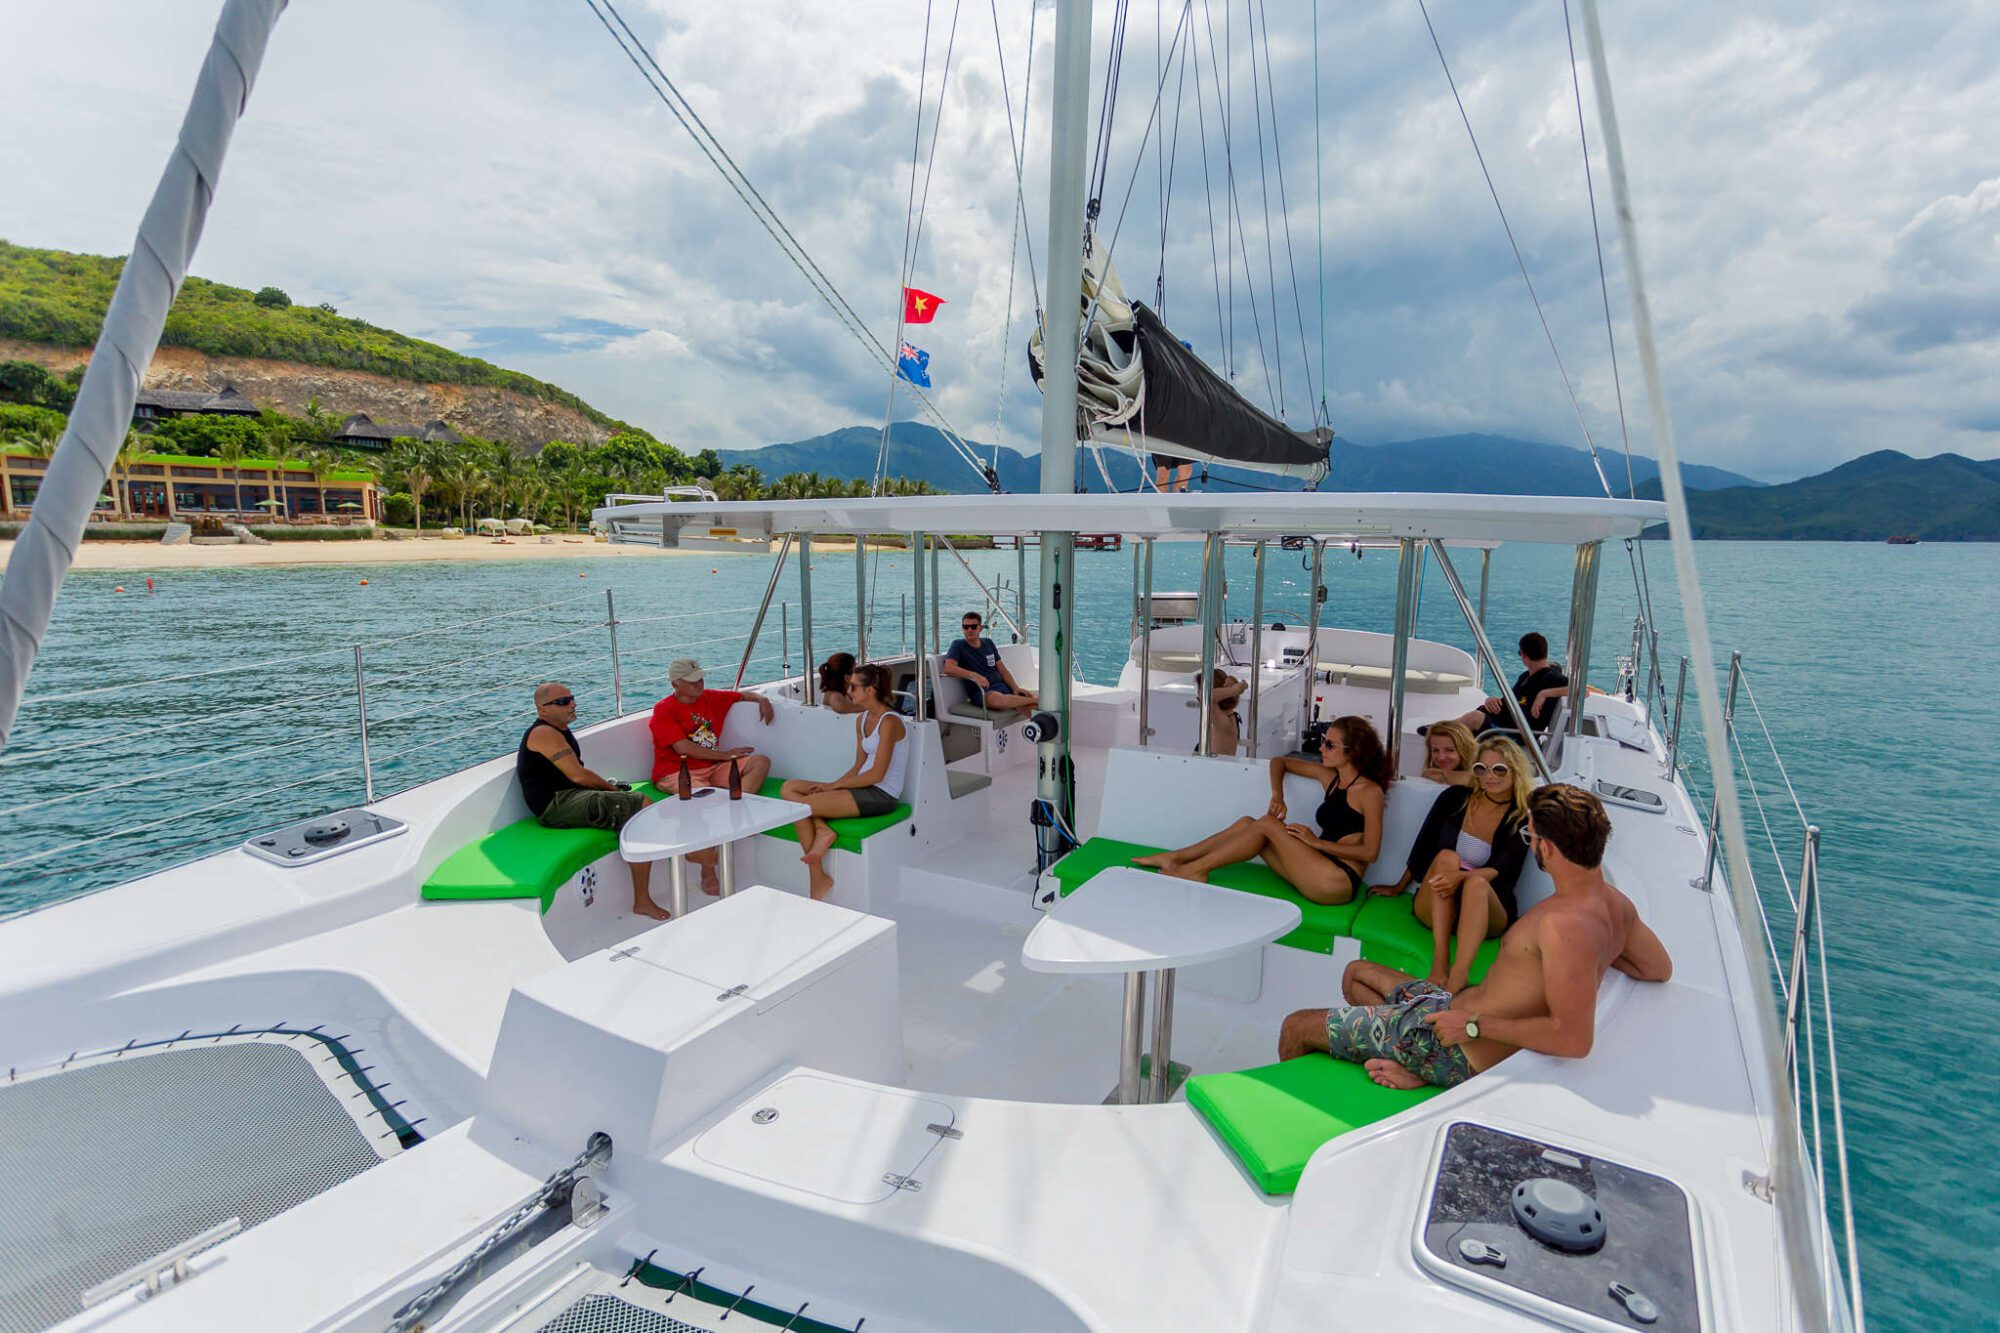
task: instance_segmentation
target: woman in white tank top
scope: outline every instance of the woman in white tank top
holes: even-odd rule
[[[858,710],[856,760],[847,772],[832,781],[814,782],[792,779],[782,783],[781,796],[810,806],[812,815],[794,825],[804,852],[801,858],[809,868],[812,898],[824,899],[834,886],[825,862],[836,838],[828,819],[891,814],[901,803],[908,755],[907,732],[901,717],[894,713],[891,676],[886,668],[872,664],[856,668],[849,680],[849,698]]]

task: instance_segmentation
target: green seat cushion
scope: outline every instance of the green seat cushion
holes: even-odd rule
[[[617,833],[593,828],[545,828],[532,816],[503,827],[455,851],[434,870],[421,889],[422,898],[436,900],[539,898],[545,912],[557,890],[581,869],[618,848]]]
[[[1316,904],[1305,898],[1268,867],[1255,861],[1220,868],[1209,877],[1212,884],[1294,903],[1301,911],[1301,925],[1279,939],[1277,943],[1318,953],[1332,953],[1334,938],[1348,934],[1361,904],[1354,902],[1337,905]],[[1064,897],[1107,867],[1129,865],[1134,857],[1158,853],[1160,848],[1103,837],[1090,838],[1053,867]]]
[[[1433,1097],[1443,1089],[1427,1087],[1411,1091],[1392,1090],[1373,1083],[1362,1066],[1318,1053],[1258,1068],[1192,1077],[1186,1084],[1187,1100],[1239,1158],[1247,1172],[1266,1194],[1293,1193],[1306,1164],[1317,1149],[1337,1136],[1383,1119]]]
[[[1360,941],[1363,958],[1421,977],[1429,972],[1433,952],[1433,931],[1418,920],[1412,910],[1412,896],[1380,897],[1370,895],[1360,908],[1350,932]],[[1482,980],[1498,953],[1498,940],[1488,940],[1476,951],[1469,978],[1474,983]]]
[[[914,808],[907,802],[902,802],[887,814],[830,819],[826,821],[835,833],[834,849],[859,854],[862,850],[862,843],[868,838],[910,818]],[[784,779],[770,776],[761,786],[758,794],[778,799]],[[788,824],[765,832],[767,836],[798,842],[797,832]]]

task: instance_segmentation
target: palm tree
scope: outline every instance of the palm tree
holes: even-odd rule
[[[217,447],[215,453],[216,458],[228,467],[234,484],[235,501],[234,509],[240,515],[242,508],[240,466],[246,455],[246,449],[240,438],[232,437],[222,441]]]
[[[388,457],[388,475],[400,480],[401,488],[412,496],[416,534],[421,535],[423,496],[435,485],[441,453],[433,443],[406,439],[394,445]]]
[[[332,438],[337,423],[332,413],[325,410],[316,397],[308,397],[300,416],[307,424],[313,443],[322,443]]]
[[[336,452],[322,445],[309,445],[300,450],[299,459],[311,470],[316,491],[316,509],[321,515],[325,515],[325,496],[324,473],[333,469],[344,461]]]
[[[272,480],[278,484],[278,491],[273,497],[279,502],[275,513],[289,523],[292,518],[291,496],[284,483],[284,470],[298,459],[298,444],[292,440],[292,429],[288,423],[275,430],[268,430],[264,436],[264,453],[272,462]]]
[[[45,459],[51,457],[60,441],[63,427],[51,422],[39,422],[20,428],[7,442],[7,448],[24,451],[28,456]]]
[[[112,471],[114,490],[114,509],[122,516],[131,517],[130,467],[140,456],[149,451],[150,443],[138,430],[129,427],[114,456]],[[117,489],[122,481],[122,497]]]

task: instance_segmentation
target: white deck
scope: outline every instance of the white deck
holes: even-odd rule
[[[1758,1037],[1733,918],[1723,898],[1687,887],[1701,869],[1700,818],[1662,778],[1660,756],[1591,737],[1567,747],[1565,773],[1666,791],[1665,815],[1616,807],[1609,870],[1669,946],[1677,972],[1665,987],[1606,978],[1596,1051],[1581,1062],[1521,1054],[1462,1088],[1323,1147],[1292,1197],[1265,1198],[1186,1103],[1120,1108],[1099,1105],[1116,1081],[1120,977],[1038,974],[1022,965],[1021,944],[1038,919],[1029,901],[1031,769],[1001,768],[991,786],[950,805],[951,836],[866,887],[867,914],[892,923],[900,1013],[854,1010],[856,1034],[886,1018],[901,1047],[890,1071],[838,1038],[783,1036],[789,1023],[837,1020],[844,981],[758,1013],[763,1027],[735,1033],[725,1075],[697,1085],[708,1111],[651,1147],[625,1132],[606,1184],[618,1207],[577,1251],[614,1270],[651,1249],[786,1302],[875,1329],[1540,1327],[1522,1316],[1437,1282],[1416,1268],[1411,1247],[1422,1181],[1440,1126],[1458,1116],[1562,1141],[1677,1180],[1694,1199],[1711,1328],[1770,1328],[1784,1321],[1772,1209],[1741,1182],[1768,1169],[1769,1114],[1757,1104]],[[414,834],[357,854],[378,878],[343,890],[329,863],[288,875],[233,853],[9,922],[0,935],[0,1062],[24,1068],[204,1024],[327,1023],[367,1035],[378,1078],[395,1081],[434,1140],[217,1248],[194,1281],[118,1321],[175,1328],[231,1326],[254,1310],[265,1327],[381,1323],[404,1279],[464,1251],[503,1209],[494,1201],[573,1154],[581,1142],[524,1142],[506,1105],[490,1105],[485,1081],[520,987],[594,963],[556,942],[535,901],[416,903],[412,887],[435,861],[424,840],[510,762],[499,761],[395,798]],[[922,1191],[859,1205],[719,1168],[691,1148],[705,1128],[756,1107],[761,1090],[803,1066],[864,1086],[901,1086],[948,1108],[964,1137],[940,1145],[921,1167]],[[1333,1002],[1351,944],[1328,957],[1267,945],[1250,999],[1186,976],[1178,994],[1173,1055],[1199,1073],[1269,1063],[1284,1013]],[[407,1189],[451,1192],[462,1179],[466,1206],[426,1212],[426,1239],[399,1247],[376,1223]],[[1106,753],[1078,751],[1081,836],[1098,828]],[[1197,795],[1166,813],[1196,837],[1235,813]],[[298,1263],[343,1272],[348,1283],[274,1284],[271,1274]],[[1598,714],[1632,711],[1618,700],[1591,699]],[[115,1318],[131,1301],[113,1302],[85,1322]],[[625,892],[615,870],[597,892]],[[695,922],[715,903],[695,893]],[[653,925],[625,914],[634,938]],[[847,1141],[830,1125],[826,1152]],[[672,922],[645,938],[676,938]]]

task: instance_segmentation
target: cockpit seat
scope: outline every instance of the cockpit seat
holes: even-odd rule
[[[1266,1195],[1292,1194],[1311,1156],[1330,1139],[1386,1118],[1435,1096],[1443,1089],[1427,1087],[1411,1091],[1389,1089],[1372,1082],[1362,1065],[1315,1054],[1247,1070],[1194,1076],[1185,1084],[1187,1102],[1207,1121]]]

